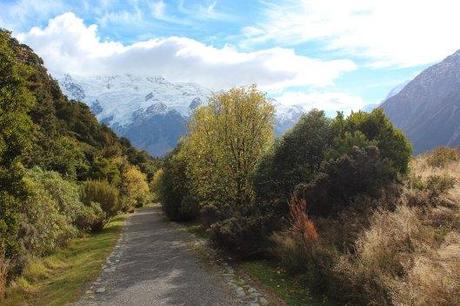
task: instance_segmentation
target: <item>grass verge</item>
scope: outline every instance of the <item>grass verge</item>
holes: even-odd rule
[[[313,297],[301,280],[289,274],[273,262],[266,260],[256,260],[254,261],[249,261],[238,263],[238,269],[245,273],[260,286],[264,289],[273,294],[279,298],[288,305],[328,305],[327,299]]]
[[[99,275],[101,268],[107,257],[111,252],[117,241],[121,232],[126,215],[120,215],[115,218],[106,226],[102,232],[73,240],[67,248],[59,250],[55,253],[47,257],[32,259],[27,266],[23,276],[17,279],[14,284],[7,289],[7,298],[0,303],[0,305],[62,305],[76,301],[81,295],[85,289],[87,284]]]
[[[278,266],[273,262],[266,260],[254,260],[234,263],[239,273],[247,275],[259,287],[270,294],[271,305],[277,305],[273,301],[280,300],[288,305],[328,305],[327,300],[322,298],[312,297],[308,289],[303,284],[301,280],[289,274]],[[200,222],[196,221],[181,223],[183,229],[203,239],[209,239],[209,234],[204,231]]]
[[[198,221],[190,221],[188,222],[181,222],[180,224],[182,228],[191,233],[195,235],[200,238],[205,239],[209,239],[209,235],[203,228],[200,222]]]

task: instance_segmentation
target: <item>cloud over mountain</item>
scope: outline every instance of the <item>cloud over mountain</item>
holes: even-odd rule
[[[158,38],[127,44],[115,41],[104,40],[98,36],[97,25],[85,25],[84,21],[70,12],[51,19],[45,28],[34,27],[26,33],[17,34],[19,39],[33,47],[39,55],[43,57],[46,65],[54,73],[71,72],[78,75],[128,73],[161,75],[175,81],[192,81],[214,89],[220,89],[238,85],[256,83],[263,89],[283,89],[295,86],[311,86],[318,87],[330,85],[342,73],[356,69],[355,64],[349,60],[320,60],[297,54],[293,49],[272,48],[249,52],[242,52],[230,46],[217,48],[189,38],[177,37]]]

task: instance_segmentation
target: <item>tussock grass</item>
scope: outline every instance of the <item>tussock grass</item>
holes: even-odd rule
[[[397,209],[391,210],[377,209],[371,218],[369,227],[363,230],[356,241],[354,252],[340,256],[334,271],[340,275],[342,283],[348,283],[351,291],[361,291],[365,301],[372,304],[415,305],[457,305],[460,300],[460,158],[457,150],[443,148],[416,158],[410,164],[411,174],[400,197],[395,199]]]
[[[336,217],[316,218],[311,219],[317,229],[317,240],[305,244],[306,226],[301,236],[295,231],[291,230],[274,235],[274,253],[292,277],[305,277],[304,285],[314,292],[324,292],[340,303],[355,305],[457,305],[460,300],[460,150],[441,148],[413,159],[410,164],[410,173],[403,183],[386,188],[378,198],[358,197]]]
[[[22,276],[15,281],[6,292],[6,299],[0,303],[0,305],[62,305],[76,301],[84,291],[87,284],[98,276],[105,260],[112,250],[117,241],[122,228],[125,216],[116,216],[100,233],[73,240],[67,248],[60,250],[53,254],[43,258],[35,258],[30,260]]]

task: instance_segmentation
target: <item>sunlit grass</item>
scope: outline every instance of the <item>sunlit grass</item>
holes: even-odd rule
[[[262,285],[267,290],[272,292],[288,305],[300,305],[304,306],[309,305],[328,305],[326,299],[315,297],[312,296],[307,287],[303,284],[302,280],[291,275],[274,263],[266,260],[257,260],[253,261],[248,261],[239,263],[238,266],[252,278]]]
[[[76,301],[81,295],[89,282],[95,279],[99,274],[102,266],[106,258],[111,252],[118,239],[120,233],[126,216],[118,216],[111,221],[104,229],[101,233],[96,234],[73,240],[67,248],[58,251],[52,255],[42,258],[32,259],[27,266],[22,277],[16,280],[14,284],[7,290],[7,298],[0,305],[62,305]]]

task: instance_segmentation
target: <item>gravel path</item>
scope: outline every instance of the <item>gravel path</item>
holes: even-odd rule
[[[255,302],[246,302],[253,297],[244,296],[241,286],[235,285],[236,281],[232,280],[235,276],[225,268],[219,267],[204,260],[190,248],[193,235],[179,229],[178,226],[165,221],[160,210],[156,208],[146,208],[139,211],[129,217],[122,235],[116,247],[104,266],[101,276],[92,285],[82,298],[76,305],[209,305],[258,305],[256,296]]]

